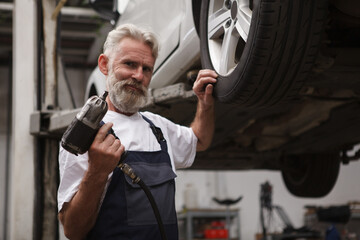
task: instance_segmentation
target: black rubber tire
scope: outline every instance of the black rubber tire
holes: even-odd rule
[[[333,188],[336,182],[340,169],[340,159],[339,154],[335,153],[329,154],[309,154],[294,156],[288,156],[285,160],[285,167],[281,171],[284,182],[289,192],[298,197],[309,197],[314,198],[326,196]]]
[[[232,71],[225,74],[219,74],[218,81],[215,87],[214,95],[220,102],[231,103],[236,103],[244,107],[263,107],[273,105],[281,101],[290,99],[297,95],[313,65],[318,51],[327,11],[327,0],[253,0],[249,0],[252,5],[251,21],[246,43],[240,38],[236,50],[236,66]],[[201,59],[203,68],[214,69],[209,47],[208,24],[209,0],[202,0],[200,22]],[[220,36],[218,40],[222,41]]]

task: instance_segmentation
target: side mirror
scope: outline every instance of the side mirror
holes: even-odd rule
[[[89,4],[95,11],[99,13],[101,17],[107,20],[108,20],[113,24],[117,21],[120,15],[117,9],[117,1],[119,0],[89,0]]]

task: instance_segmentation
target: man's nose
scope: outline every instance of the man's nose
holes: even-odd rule
[[[134,71],[133,76],[133,78],[140,82],[142,82],[144,78],[143,70],[142,66],[137,67]]]

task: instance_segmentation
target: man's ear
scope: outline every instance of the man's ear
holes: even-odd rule
[[[108,68],[109,60],[107,56],[103,54],[100,54],[99,58],[98,59],[98,66],[100,70],[104,75],[108,75]]]

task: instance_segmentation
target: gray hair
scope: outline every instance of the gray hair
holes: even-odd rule
[[[156,59],[158,55],[159,47],[158,41],[154,33],[150,31],[140,28],[132,24],[125,24],[119,26],[113,30],[109,32],[109,33],[104,44],[103,50],[104,54],[110,57],[111,53],[115,52],[116,49],[121,40],[127,37],[130,38],[141,41],[146,44],[151,48],[153,57]]]

